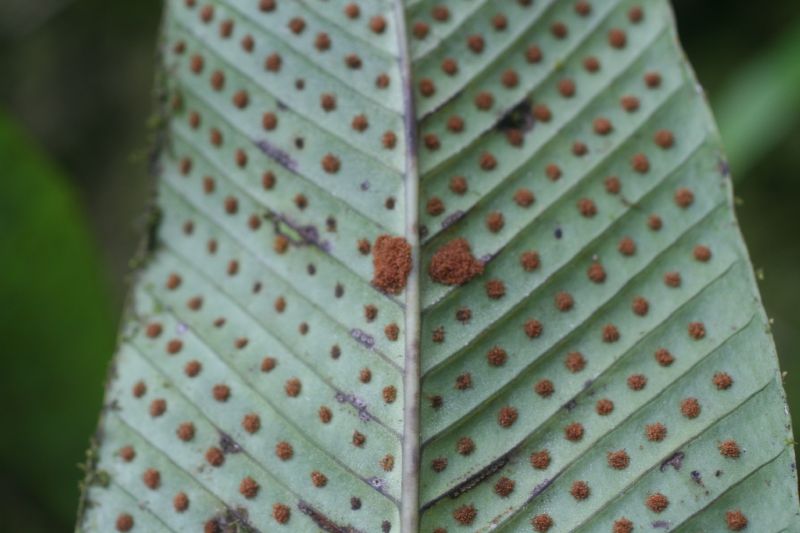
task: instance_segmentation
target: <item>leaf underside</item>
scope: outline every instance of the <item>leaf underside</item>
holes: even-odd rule
[[[156,166],[159,177],[155,239],[134,284],[87,478],[78,529],[85,531],[599,531],[667,529],[671,531],[797,531],[798,509],[791,430],[771,334],[733,212],[727,164],[709,110],[678,45],[668,1],[407,1],[237,0],[198,2],[167,1],[161,46],[168,117]],[[375,287],[372,246],[381,234],[406,238],[415,261],[405,290],[396,295]],[[428,270],[435,253],[458,237],[466,240],[484,272],[460,285],[437,283]]]

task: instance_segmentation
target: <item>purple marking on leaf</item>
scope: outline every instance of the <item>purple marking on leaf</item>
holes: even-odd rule
[[[510,460],[512,455],[517,452],[517,448],[512,449],[479,470],[442,495],[429,501],[422,506],[420,510],[424,511],[433,506],[440,498],[448,497],[452,499],[456,499],[473,489],[485,480],[492,476],[506,466]]]
[[[255,533],[261,533],[249,521],[248,511],[242,507],[227,507],[218,512],[208,523],[212,523],[216,525],[217,529],[227,531],[231,530],[232,527],[237,529]]]
[[[370,485],[375,489],[382,493],[383,493],[386,483],[384,479],[376,477],[371,477],[367,479],[367,480]]]
[[[729,162],[724,158],[720,157],[718,165],[719,170],[720,174],[724,177],[728,177],[730,173],[730,171]]]
[[[303,500],[300,500],[297,505],[298,510],[309,517],[317,526],[319,530],[325,531],[331,533],[361,533],[363,532],[349,525],[341,525],[333,521],[327,516]]]
[[[295,172],[297,171],[297,163],[287,152],[271,144],[264,139],[255,141],[255,145],[266,155],[288,170]]]
[[[177,327],[177,330],[179,334],[183,334],[187,332],[189,330],[188,326],[184,323],[179,323]]]
[[[320,242],[319,232],[316,227],[312,226],[301,226],[297,228],[298,233],[302,236],[304,240],[315,244],[319,244]]]
[[[356,409],[360,420],[367,422],[373,418],[368,411],[366,402],[362,399],[352,394],[346,394],[342,392],[336,392],[335,399],[340,403],[348,403]]]
[[[696,470],[693,470],[690,475],[693,481],[699,485],[703,486],[702,478],[700,472]]]
[[[362,330],[358,328],[353,328],[350,333],[351,337],[366,347],[371,348],[374,346],[375,342],[374,338],[370,335]]]
[[[369,181],[365,181],[360,184],[360,188],[362,191],[366,191],[369,190],[370,186],[370,185]]]
[[[561,239],[563,235],[563,232],[561,228],[559,227],[557,227],[554,232],[555,238],[557,239]]]
[[[275,223],[277,233],[286,236],[292,244],[310,244],[316,246],[326,253],[330,253],[331,247],[330,242],[321,239],[318,229],[312,225],[302,225],[298,224],[283,214],[271,213],[267,216]],[[300,235],[302,241],[293,240],[290,235],[286,235],[280,232],[279,223],[283,223]]]
[[[464,212],[460,210],[457,210],[445,218],[441,223],[441,226],[444,230],[453,224],[463,217]]]
[[[670,522],[663,520],[657,520],[659,521],[655,521],[651,524],[653,528],[660,529],[669,529],[670,525]]]
[[[532,492],[531,499],[536,497],[543,492],[552,484],[553,480],[551,479],[547,479],[535,486]]]
[[[665,472],[668,467],[671,466],[678,472],[682,466],[682,463],[685,457],[685,452],[678,451],[663,461],[660,467],[660,472]]]

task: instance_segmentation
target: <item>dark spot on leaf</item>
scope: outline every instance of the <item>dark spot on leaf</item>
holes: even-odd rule
[[[530,131],[534,125],[534,118],[532,112],[532,102],[527,98],[507,111],[496,124],[496,129],[502,132],[506,132],[510,130],[516,130],[524,132]]]
[[[446,497],[453,499],[457,499],[463,494],[471,490],[488,478],[503,468],[509,461],[512,455],[516,453],[516,447],[489,464],[444,494],[424,504],[420,510],[423,512],[431,507],[440,500]]]
[[[300,500],[297,505],[300,512],[310,517],[313,522],[322,530],[331,533],[360,533],[360,531],[349,525],[339,525],[322,513],[303,500]]]
[[[223,452],[227,454],[232,453],[238,453],[242,451],[241,446],[228,434],[220,430],[219,433],[220,434],[219,445]]]
[[[441,223],[441,228],[445,229],[452,225],[464,216],[464,212],[460,210],[456,210],[445,218]]]
[[[331,247],[329,241],[321,239],[318,229],[312,225],[300,225],[285,215],[273,211],[269,211],[263,216],[273,223],[273,228],[279,239],[284,242],[285,246],[291,245],[298,246],[312,245],[327,253],[331,252]]]
[[[285,151],[273,145],[266,140],[261,139],[254,142],[259,149],[263,153],[283,167],[291,171],[296,172],[297,170],[297,162]]]
[[[660,466],[660,472],[665,472],[671,465],[677,472],[681,469],[683,461],[685,457],[685,452],[678,451],[676,452],[668,458],[664,460]]]
[[[555,478],[551,479],[547,479],[540,483],[535,486],[528,501],[532,500],[541,494],[552,484]]]
[[[250,531],[255,532],[259,531],[250,523],[247,509],[240,507],[235,508],[228,508],[224,509],[211,518],[206,524],[212,523],[217,528],[212,531],[228,532],[229,531]]]

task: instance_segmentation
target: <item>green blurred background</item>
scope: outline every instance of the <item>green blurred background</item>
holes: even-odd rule
[[[161,0],[0,0],[0,346],[2,357],[0,372],[0,510],[4,530],[32,532],[69,531],[73,526],[81,462],[99,413],[103,382],[126,289],[127,272],[145,226],[145,209],[152,187],[146,168],[156,39]],[[675,0],[682,41],[715,110],[728,150],[735,179],[739,219],[752,255],[782,361],[796,428],[800,426],[800,179],[800,4],[799,0]]]

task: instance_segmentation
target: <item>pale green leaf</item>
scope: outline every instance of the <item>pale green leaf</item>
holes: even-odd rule
[[[158,163],[160,216],[152,255],[139,274],[111,382],[80,529],[103,532],[117,525],[154,530],[363,531],[532,531],[623,531],[623,516],[639,530],[722,531],[744,524],[756,531],[793,530],[798,519],[797,484],[789,423],[774,348],[733,212],[727,164],[702,94],[678,47],[669,3],[630,1],[414,2],[347,2],[235,1],[168,2],[164,25],[164,71],[172,111]],[[404,237],[413,250],[414,266],[401,294],[382,293],[373,283],[375,265],[367,247],[383,235]],[[458,237],[466,239],[485,272],[461,285],[443,285],[428,269],[438,250]],[[550,459],[546,465],[531,456],[545,449]],[[172,502],[178,493],[188,497],[188,508]]]

